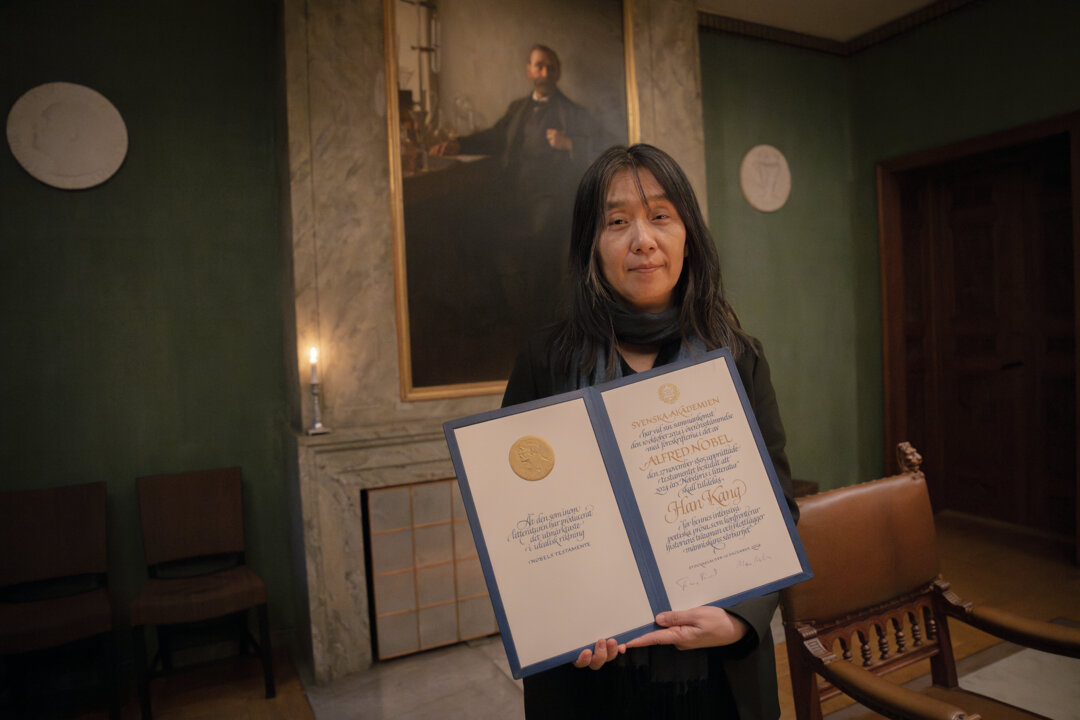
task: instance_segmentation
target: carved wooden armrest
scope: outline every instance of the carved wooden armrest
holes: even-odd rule
[[[830,663],[823,663],[818,672],[836,687],[868,708],[887,717],[915,720],[979,720],[979,715],[966,713],[963,709],[909,689],[885,679],[851,663],[839,659]]]
[[[891,718],[899,718],[903,720],[981,720],[979,715],[966,713],[963,709],[922,694],[882,678],[863,668],[841,659],[824,647],[818,638],[810,636],[803,644],[814,670],[840,690],[873,711]]]
[[[1037,650],[1080,659],[1080,629],[1029,618],[987,605],[979,606],[963,601],[950,590],[948,583],[939,580],[935,585],[945,611],[950,616],[1002,639]]]

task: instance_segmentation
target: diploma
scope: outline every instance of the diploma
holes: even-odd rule
[[[602,385],[446,423],[443,427],[507,655],[515,678],[571,661],[600,637],[614,637],[622,642],[652,630],[656,613],[708,604],[726,606],[788,586],[811,576],[806,557],[730,353],[724,348],[692,361],[674,364]]]

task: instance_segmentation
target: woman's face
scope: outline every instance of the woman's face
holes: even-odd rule
[[[620,170],[610,183],[605,202],[603,228],[596,243],[603,275],[624,306],[637,312],[657,313],[670,307],[673,302],[673,291],[681,273],[685,254],[685,227],[673,204],[649,170],[641,168],[638,172],[645,203],[630,170]]]

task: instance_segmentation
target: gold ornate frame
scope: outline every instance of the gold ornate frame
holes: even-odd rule
[[[505,380],[416,387],[413,383],[406,267],[403,172],[401,163],[400,116],[398,98],[398,56],[395,19],[396,0],[384,0],[384,32],[390,195],[395,285],[395,299],[401,399],[407,401],[455,398],[503,393],[506,384]],[[622,0],[623,38],[627,127],[627,138],[630,143],[638,142],[640,137],[640,125],[634,56],[632,0]]]

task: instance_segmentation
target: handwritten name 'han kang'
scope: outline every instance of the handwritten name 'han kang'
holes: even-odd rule
[[[731,439],[725,434],[719,434],[715,436],[697,439],[691,442],[673,449],[653,454],[640,466],[639,470],[644,471],[651,467],[657,467],[669,462],[683,462],[689,457],[698,453],[711,451],[732,443]]]
[[[664,517],[665,523],[674,524],[680,517],[719,507],[724,508],[739,505],[746,491],[746,484],[741,480],[737,480],[726,488],[723,483],[715,487],[704,490],[698,497],[694,498],[681,497],[669,503]]]

